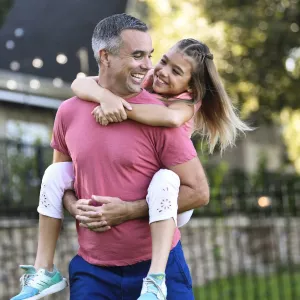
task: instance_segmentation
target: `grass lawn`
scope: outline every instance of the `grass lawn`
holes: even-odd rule
[[[293,300],[300,299],[300,270],[289,273],[285,271],[271,274],[267,276],[249,275],[241,275],[229,278],[215,280],[200,287],[195,287],[194,292],[196,300],[269,300]]]

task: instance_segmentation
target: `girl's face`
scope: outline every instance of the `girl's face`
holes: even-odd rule
[[[153,86],[153,90],[157,93],[167,95],[177,95],[187,91],[189,87],[188,87],[192,74],[193,67],[191,59],[190,59],[177,49],[172,47],[161,59],[159,63],[156,66],[154,70]]]

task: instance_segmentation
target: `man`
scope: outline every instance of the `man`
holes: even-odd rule
[[[64,199],[65,206],[73,216],[79,216],[82,223],[85,217],[86,224],[93,224],[93,231],[77,224],[79,247],[78,254],[71,261],[69,270],[71,299],[137,299],[140,294],[143,279],[146,275],[149,268],[151,255],[151,237],[147,218],[148,208],[145,198],[148,186],[154,174],[161,168],[168,168],[179,176],[181,183],[179,198],[179,212],[186,211],[208,203],[208,186],[203,170],[190,140],[181,128],[156,128],[129,121],[112,124],[107,127],[99,126],[90,114],[95,105],[74,97],[64,102],[58,110],[54,126],[53,139],[51,144],[54,149],[54,162],[73,161],[76,176],[75,189],[78,200],[72,192],[66,192]],[[161,104],[152,95],[141,89],[143,78],[151,67],[152,42],[146,25],[139,20],[125,14],[111,16],[101,21],[95,28],[92,41],[93,50],[100,69],[99,84],[131,103],[146,103]],[[180,243],[176,239],[176,245],[171,251],[166,271],[169,299],[193,299],[190,275],[185,261]],[[94,219],[89,216],[90,204],[89,199],[92,195],[107,195],[111,197],[98,197],[105,205],[93,209],[98,211],[101,216]]]

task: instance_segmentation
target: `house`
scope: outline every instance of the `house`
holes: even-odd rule
[[[125,12],[127,2],[123,0],[89,0],[88,4],[84,1],[66,0],[62,1],[54,0],[16,0],[5,21],[0,31],[0,138],[17,138],[25,142],[31,142],[38,137],[42,142],[49,143],[55,112],[62,100],[71,97],[70,83],[77,76],[85,76],[85,74],[97,74],[98,69],[94,59],[91,47],[91,38],[94,27],[101,19],[112,14]]]

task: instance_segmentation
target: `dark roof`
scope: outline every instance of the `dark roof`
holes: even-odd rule
[[[77,55],[79,49],[83,48],[87,48],[88,58],[88,74],[96,74],[98,69],[91,50],[91,38],[94,27],[103,18],[113,14],[125,12],[127,0],[19,0],[15,0],[14,5],[7,16],[5,21],[0,31],[0,69],[5,69],[10,70],[10,65],[13,60],[20,64],[19,72],[29,74],[33,74],[44,77],[53,78],[59,77],[66,81],[72,81],[81,70],[79,59]],[[56,57],[58,53],[64,53],[68,59],[67,63],[62,65],[56,62]],[[40,57],[43,61],[43,67],[39,69],[33,67],[32,62],[35,57]],[[15,37],[15,30],[21,27],[24,31],[24,35],[20,37]],[[14,41],[14,48],[9,50],[6,45],[9,40]]]

